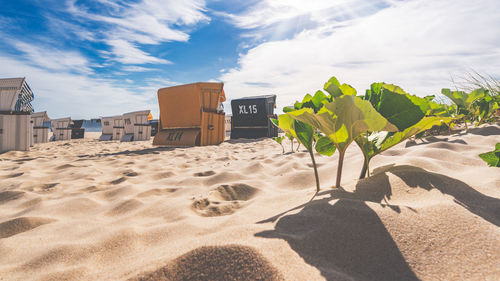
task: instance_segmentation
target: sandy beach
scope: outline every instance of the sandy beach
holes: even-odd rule
[[[125,143],[96,141],[100,133],[87,133],[86,139],[38,144],[27,152],[12,151],[0,155],[0,280],[214,280],[214,275],[221,280],[500,280],[500,169],[488,166],[476,155],[491,150],[500,139],[500,125],[491,125],[450,136],[438,136],[401,144],[374,158],[371,164],[372,177],[357,180],[364,159],[356,145],[351,145],[346,154],[342,184],[344,190],[334,188],[338,153],[331,157],[317,156],[322,190],[315,198],[314,176],[308,153],[303,151],[282,155],[280,146],[271,140],[229,140],[218,146],[183,148],[153,147],[151,141]]]

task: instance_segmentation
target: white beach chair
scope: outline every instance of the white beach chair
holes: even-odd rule
[[[32,111],[32,107],[30,103],[34,97],[33,93],[26,82],[25,78],[7,78],[5,79],[0,79],[0,152],[15,150],[27,151],[32,144],[32,128],[30,115]]]
[[[124,127],[123,120],[122,116],[114,116],[112,120],[113,124],[112,132],[112,139],[115,140],[119,140],[123,137],[124,133]]]
[[[53,140],[57,141],[62,140],[70,140],[71,138],[71,130],[72,130],[70,126],[71,122],[71,117],[67,117],[65,118],[54,119],[51,121],[51,125],[53,133]]]
[[[116,119],[120,119],[123,117],[119,116],[112,116],[110,117],[101,117],[101,121],[102,133],[99,139],[101,141],[109,141],[113,139],[113,133],[114,129],[113,128],[115,124],[114,120]]]
[[[142,141],[149,140],[151,136],[151,126],[148,122],[148,117],[150,114],[150,110],[145,110],[143,111],[139,111],[127,113],[123,115],[124,133],[120,141]]]
[[[50,119],[45,111],[42,112],[38,112],[31,115],[31,120],[33,128],[33,143],[44,143],[48,142],[49,127],[45,126],[44,127],[44,122],[46,122],[50,121]]]

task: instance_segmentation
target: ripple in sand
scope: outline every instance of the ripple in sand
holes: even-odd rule
[[[256,250],[252,247],[237,245],[227,245],[225,246],[206,246],[195,249],[175,259],[166,265],[150,273],[130,279],[129,281],[164,280],[170,280],[174,281],[181,280],[265,280],[273,281],[278,280],[284,280],[281,273],[263,256]]]
[[[109,215],[122,215],[130,212],[137,209],[143,205],[143,203],[138,200],[134,199],[130,199],[120,203],[108,212]]]
[[[174,172],[168,171],[170,172],[165,172],[156,174],[152,176],[153,179],[158,180],[166,178],[172,177],[176,175]]]
[[[168,188],[164,189],[154,188],[156,189],[151,189],[149,190],[138,194],[137,196],[140,197],[159,196],[167,194],[172,193],[178,190],[178,188]]]
[[[14,173],[4,176],[0,177],[5,179],[19,177],[23,175],[24,173],[25,172],[22,172],[18,173]]]
[[[6,203],[6,202],[19,199],[20,198],[25,194],[25,192],[19,191],[3,191],[5,192],[0,192],[0,204]]]
[[[14,235],[28,231],[42,225],[50,223],[56,220],[52,219],[33,217],[22,217],[14,219],[1,223],[0,224],[0,238],[5,238],[10,237]]]
[[[61,165],[55,168],[57,170],[62,170],[70,168],[76,167],[76,166],[69,164],[63,164],[65,165]]]

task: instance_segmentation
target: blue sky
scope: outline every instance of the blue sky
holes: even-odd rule
[[[411,93],[419,95],[436,94],[444,87],[453,87],[449,77],[473,70],[500,78],[500,2],[493,0],[466,1],[462,0],[261,0],[239,1],[205,0],[137,0],[123,1],[101,0],[0,0],[0,77],[25,77],[35,93],[34,108],[38,111],[47,110],[50,117],[89,118],[120,114],[133,110],[151,109],[157,119],[158,115],[156,92],[158,88],[200,81],[223,81],[228,99],[253,95],[278,94],[278,107],[286,106],[307,93],[314,93],[332,74],[363,93],[371,82],[382,81],[398,84]]]

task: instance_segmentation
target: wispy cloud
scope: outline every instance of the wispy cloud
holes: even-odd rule
[[[320,88],[331,75],[336,75],[343,81],[350,83],[361,93],[374,81],[394,82],[414,94],[422,95],[438,93],[441,88],[450,86],[449,78],[451,73],[472,67],[482,72],[499,75],[500,63],[500,38],[495,27],[500,25],[500,4],[494,0],[469,1],[463,0],[421,1],[393,1],[379,4],[378,12],[363,16],[355,16],[336,24],[325,22],[298,31],[289,39],[273,40],[260,44],[240,56],[238,68],[234,68],[221,75],[220,79],[225,82],[228,94],[233,97],[269,93],[276,93],[280,104],[289,104],[307,92],[311,93]],[[239,19],[234,24],[267,32],[266,28],[271,24],[278,29],[279,23],[264,23],[260,25],[250,17],[252,9],[234,17]],[[296,15],[296,3],[292,0],[290,16]],[[262,5],[270,5],[270,1],[264,0]],[[361,1],[339,1],[355,3]],[[318,10],[327,9],[321,5]],[[282,5],[288,5],[284,2],[277,1]],[[287,9],[278,6],[287,13]],[[327,3],[320,1],[318,5]]]
[[[69,0],[67,4],[67,11],[82,21],[92,21],[102,24],[101,28],[98,32],[103,41],[111,47],[107,59],[112,59],[124,64],[163,64],[171,62],[163,58],[158,58],[142,50],[140,45],[154,45],[170,41],[185,41],[189,40],[189,34],[182,31],[182,27],[193,25],[203,21],[208,22],[209,18],[205,14],[205,0],[188,0],[184,1],[166,0],[143,0],[136,3],[116,2],[105,0],[99,0],[93,3],[99,9],[92,9],[88,5],[73,0]]]
[[[63,71],[85,73],[90,73],[93,71],[89,66],[89,62],[83,55],[76,51],[65,51],[51,47],[43,47],[33,42],[31,44],[15,40],[5,40],[12,45],[18,50],[23,53],[23,58],[31,64],[45,69]]]
[[[162,64],[170,64],[171,62],[167,60],[154,57],[147,53],[142,51],[133,44],[127,41],[119,39],[114,39],[112,40],[107,40],[106,43],[111,46],[111,53],[114,57],[115,60],[120,62],[124,64],[143,64],[147,63]]]
[[[229,19],[231,23],[240,28],[249,30],[242,35],[250,38],[274,40],[282,39],[290,35],[304,30],[316,28],[329,29],[333,26],[338,26],[346,21],[372,14],[392,4],[392,0],[339,0],[335,1],[327,0],[314,0],[310,1],[294,0],[261,0],[242,12],[237,14],[231,14],[222,12],[217,14],[224,16]]]
[[[123,71],[132,72],[146,72],[159,70],[155,68],[150,68],[138,66],[125,66],[121,68]]]

